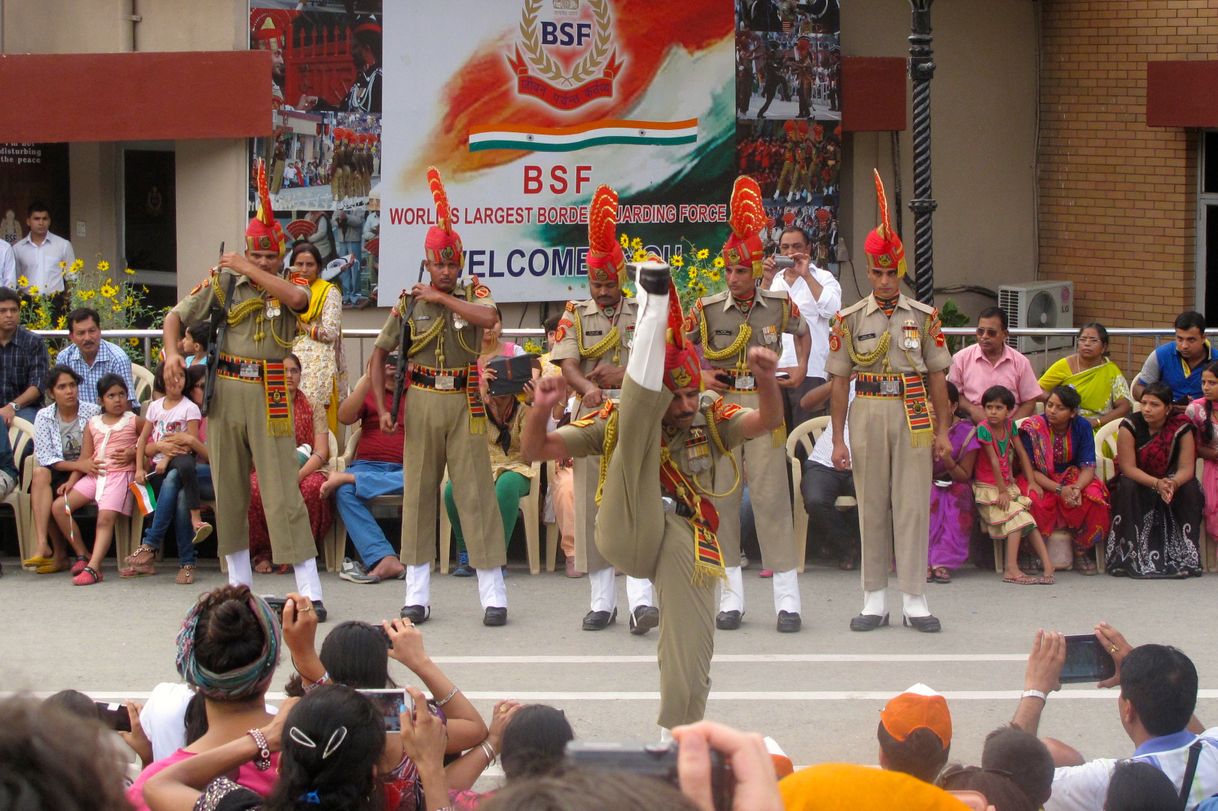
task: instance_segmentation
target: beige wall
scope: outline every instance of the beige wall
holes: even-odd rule
[[[933,44],[936,72],[932,84],[932,141],[933,191],[939,207],[934,215],[934,263],[936,288],[967,284],[997,289],[998,284],[1036,279],[1035,193],[1036,75],[1037,45],[1036,4],[1028,0],[939,0],[932,5]],[[893,195],[891,141],[889,133],[860,133],[848,138],[842,192],[846,207],[839,215],[861,291],[869,293],[862,243],[878,217],[871,170],[879,168],[888,188],[890,203]],[[849,0],[842,3],[842,52],[854,56],[907,56],[911,16],[908,0]],[[906,206],[913,195],[912,160],[912,111],[907,129],[900,137],[903,201]],[[939,305],[949,297],[971,314],[995,302],[981,295],[937,294]],[[915,272],[912,213],[904,207],[903,232],[911,274]],[[851,302],[857,298],[849,264],[842,267],[843,296]]]

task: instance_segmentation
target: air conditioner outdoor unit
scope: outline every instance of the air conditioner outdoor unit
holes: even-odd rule
[[[1021,328],[1048,328],[1073,329],[1073,283],[1069,281],[1050,281],[1046,282],[1031,282],[999,286],[998,304],[1007,317],[1010,330]],[[1007,343],[1024,354],[1067,348],[1073,344],[1073,335],[1056,336],[1010,336]]]

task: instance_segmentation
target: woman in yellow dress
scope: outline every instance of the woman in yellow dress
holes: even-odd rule
[[[341,324],[342,314],[341,292],[338,287],[320,277],[322,267],[320,253],[316,246],[305,241],[294,246],[291,256],[291,263],[299,274],[310,281],[310,303],[308,309],[298,317],[298,334],[293,351],[300,358],[302,369],[300,389],[314,407],[317,422],[328,425],[329,429],[337,433],[337,406],[347,394],[347,377],[342,344]]]
[[[1120,369],[1108,356],[1109,339],[1105,326],[1095,321],[1081,327],[1078,334],[1076,353],[1057,361],[1048,368],[1039,380],[1039,385],[1047,394],[1060,385],[1072,387],[1080,396],[1082,402],[1077,412],[1089,421],[1093,431],[1109,422],[1120,420],[1133,411],[1129,386]]]

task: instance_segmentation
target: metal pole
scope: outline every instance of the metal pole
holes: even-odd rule
[[[933,0],[910,0],[912,11],[909,70],[912,84],[913,138],[913,197],[909,204],[915,223],[914,265],[916,274],[915,285],[917,300],[933,306],[934,296],[932,215],[937,205],[932,195],[930,83],[935,69],[932,57],[930,11]]]

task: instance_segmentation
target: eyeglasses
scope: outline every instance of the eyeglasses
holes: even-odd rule
[[[975,329],[977,337],[996,337],[1000,334],[1000,330],[992,328],[987,328],[979,327]]]

